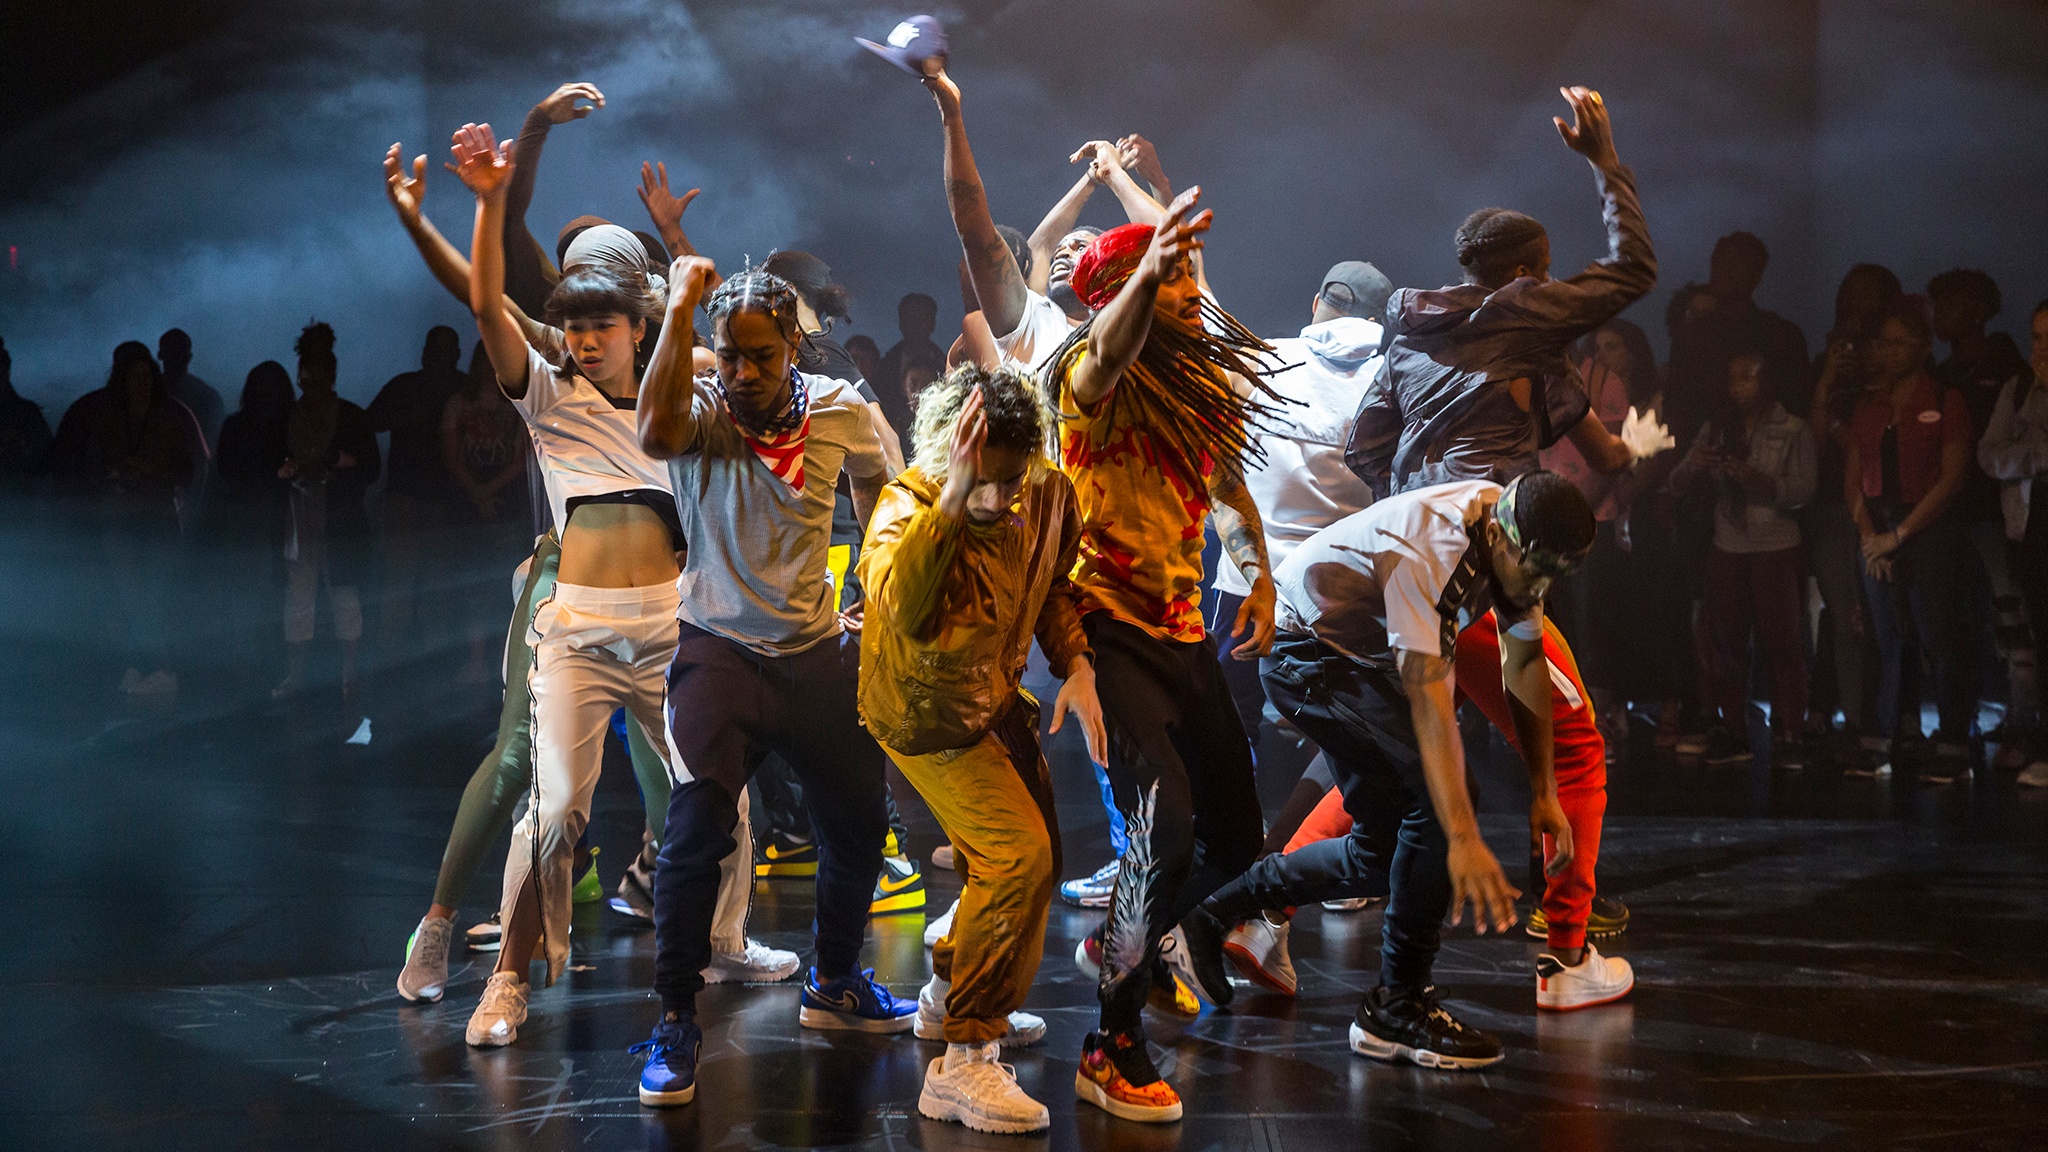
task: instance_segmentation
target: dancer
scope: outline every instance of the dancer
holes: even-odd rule
[[[400,996],[413,1001],[438,1001],[445,990],[455,914],[484,856],[532,783],[531,627],[537,607],[552,598],[561,551],[558,533],[544,491],[537,503],[541,525],[508,630],[504,652],[506,683],[496,744],[481,760],[463,792],[441,863],[432,904],[407,942],[406,961],[397,983]],[[776,981],[792,975],[801,962],[794,952],[770,948],[744,935],[751,885],[740,860],[733,863],[721,899],[714,958],[705,975],[708,982]],[[408,170],[395,143],[385,156],[386,190],[401,220],[436,280],[467,304],[471,264],[424,216],[426,157],[416,156]],[[632,236],[619,227],[602,225],[581,230],[562,255],[569,272],[590,268],[628,279],[647,272],[644,253]],[[656,844],[665,819],[670,783],[667,767],[638,721],[629,715],[626,727],[628,751],[645,807],[649,844]],[[613,908],[643,921],[652,919],[651,871],[654,852],[648,848],[621,877]],[[527,318],[507,293],[506,308],[519,323],[530,345],[559,367],[568,365],[567,338],[559,328]],[[467,932],[470,948],[487,951],[501,946],[501,916],[496,913]],[[508,221],[507,232],[526,235]]]
[[[998,1056],[999,1044],[1033,1044],[1045,1034],[1044,1020],[1019,1011],[1037,969],[1059,857],[1059,831],[1048,770],[1038,744],[1039,705],[1019,687],[1033,634],[1064,682],[1054,703],[1051,731],[1057,732],[1070,711],[1079,719],[1093,760],[1107,755],[1093,667],[1069,577],[1080,548],[1081,529],[1072,483],[1044,461],[1045,417],[1030,379],[1014,368],[990,372],[965,364],[930,387],[921,400],[916,426],[916,463],[882,491],[860,562],[872,626],[862,629],[861,710],[869,730],[929,805],[952,842],[965,884],[952,927],[933,949],[933,977],[918,997],[917,1036],[947,1041],[946,1054],[928,1067],[919,1106],[924,1115],[994,1132],[1037,1131],[1050,1123],[1046,1106],[1024,1094]]]
[[[639,391],[634,348],[660,304],[645,276],[584,269],[563,278],[549,296],[548,311],[561,319],[573,366],[559,370],[530,346],[506,306],[503,290],[503,215],[515,158],[484,124],[457,131],[452,168],[478,198],[469,290],[471,307],[501,387],[525,418],[543,465],[553,518],[560,527],[561,552],[554,592],[535,612],[532,671],[534,771],[528,810],[515,828],[504,880],[504,940],[497,966],[465,1034],[470,1045],[510,1044],[527,1015],[527,965],[540,950],[550,985],[566,963],[573,847],[587,822],[610,715],[623,706],[646,728],[661,722],[661,669],[673,646],[677,538],[662,466],[640,451],[632,408]]]
[[[663,1015],[639,1050],[649,1053],[639,1088],[643,1104],[680,1105],[693,1099],[701,1033],[695,1006],[709,952],[720,860],[735,849],[736,801],[763,757],[773,750],[797,771],[817,840],[816,959],[800,998],[799,1022],[807,1028],[907,1032],[917,1006],[896,999],[857,964],[887,828],[883,753],[861,727],[857,711],[857,641],[846,633],[826,570],[837,476],[849,474],[857,513],[864,522],[887,475],[883,453],[865,404],[848,383],[797,371],[799,328],[796,294],[785,280],[754,268],[727,279],[707,303],[717,358],[716,373],[693,380],[684,357],[694,310],[714,267],[702,257],[685,257],[674,265],[664,333],[654,355],[639,415],[640,440],[651,455],[667,459],[688,551],[680,582],[680,636],[667,679],[671,745],[692,776],[673,791],[656,879],[656,983]]]
[[[1500,1041],[1463,1023],[1442,1006],[1431,975],[1446,910],[1456,926],[1470,904],[1477,932],[1510,928],[1517,894],[1479,834],[1467,789],[1463,747],[1455,716],[1453,661],[1460,627],[1491,609],[1505,621],[1496,668],[1530,774],[1530,836],[1549,840],[1553,873],[1570,864],[1575,837],[1559,803],[1551,762],[1552,681],[1542,652],[1542,596],[1553,579],[1570,571],[1591,546],[1595,522],[1582,494],[1564,478],[1537,470],[1503,488],[1483,480],[1440,485],[1390,497],[1315,534],[1279,566],[1280,636],[1265,672],[1266,688],[1278,709],[1317,741],[1328,756],[1354,825],[1349,835],[1264,859],[1210,897],[1186,922],[1191,959],[1205,986],[1221,978],[1221,927],[1262,910],[1339,897],[1387,894],[1379,984],[1364,996],[1349,1032],[1352,1048],[1363,1055],[1446,1068],[1480,1068],[1502,1060]]]
[[[1601,422],[1567,357],[1572,343],[1646,293],[1655,283],[1655,261],[1630,170],[1617,158],[1604,99],[1588,88],[1560,89],[1574,113],[1574,124],[1552,121],[1568,147],[1588,159],[1603,197],[1609,254],[1572,278],[1550,279],[1548,235],[1540,223],[1520,213],[1491,207],[1471,214],[1456,233],[1457,253],[1466,282],[1434,291],[1400,289],[1390,300],[1385,369],[1369,392],[1346,452],[1346,463],[1381,496],[1457,479],[1486,478],[1500,484],[1536,469],[1538,450],[1568,435],[1590,467],[1616,473],[1673,445],[1653,413],[1628,412],[1619,437]],[[1595,935],[1620,933],[1627,926],[1627,908],[1612,900],[1593,903],[1590,853],[1573,865],[1572,888],[1589,893],[1583,922],[1543,922],[1554,956],[1575,954],[1583,926]],[[1604,799],[1605,765],[1580,764],[1576,757],[1557,765],[1560,773],[1595,772],[1598,786],[1572,779],[1562,796]],[[1596,844],[1599,815],[1589,808],[1567,808],[1577,839]],[[1603,988],[1624,979],[1625,960],[1601,958],[1606,968],[1593,982]],[[1554,873],[1535,860],[1531,874],[1553,877]],[[1576,723],[1575,708],[1552,723]],[[1494,628],[1482,615],[1475,627]]]
[[[1209,211],[1194,216],[1198,187],[1178,197],[1158,228],[1133,223],[1101,235],[1074,266],[1073,289],[1093,313],[1047,362],[1043,388],[1059,409],[1061,466],[1074,481],[1084,530],[1075,579],[1111,738],[1108,772],[1129,831],[1107,924],[1081,944],[1076,961],[1099,977],[1100,1024],[1085,1041],[1076,1094],[1121,1118],[1157,1122],[1178,1119],[1182,1101],[1156,1070],[1146,1049],[1140,1014],[1157,975],[1163,937],[1196,903],[1255,859],[1262,835],[1249,746],[1199,611],[1203,517],[1213,511],[1226,549],[1253,588],[1234,624],[1240,660],[1262,656],[1271,640],[1274,593],[1258,513],[1242,483],[1243,460],[1256,452],[1247,425],[1262,413],[1252,381],[1266,346],[1200,293],[1189,260],[1212,223]]]

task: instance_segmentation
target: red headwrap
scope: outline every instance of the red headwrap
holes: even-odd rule
[[[1111,302],[1135,271],[1152,241],[1155,230],[1150,224],[1131,223],[1106,231],[1097,236],[1076,262],[1068,282],[1078,298],[1091,310],[1099,310]]]

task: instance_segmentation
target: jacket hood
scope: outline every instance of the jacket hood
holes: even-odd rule
[[[1344,316],[1307,326],[1300,332],[1306,351],[1332,371],[1349,374],[1366,360],[1378,354],[1382,340],[1383,328],[1380,322],[1371,318]]]

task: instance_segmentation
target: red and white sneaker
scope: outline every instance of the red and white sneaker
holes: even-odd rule
[[[1239,971],[1262,987],[1286,996],[1297,996],[1298,981],[1288,948],[1291,923],[1274,924],[1263,915],[1255,915],[1235,927],[1224,940],[1223,951]]]
[[[1624,958],[1603,956],[1588,942],[1581,963],[1575,966],[1566,966],[1555,956],[1548,953],[1539,956],[1536,964],[1537,980],[1537,1006],[1543,1010],[1568,1011],[1609,1003],[1625,997],[1634,987],[1632,966]]]

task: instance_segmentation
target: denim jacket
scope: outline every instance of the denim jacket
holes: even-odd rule
[[[1768,494],[1760,491],[1742,492],[1725,486],[1717,498],[1713,544],[1718,551],[1743,554],[1783,550],[1800,546],[1801,534],[1798,519],[1792,514],[1811,499],[1815,489],[1817,465],[1815,444],[1806,422],[1787,413],[1782,405],[1774,402],[1749,439],[1747,462],[1754,471],[1772,481]],[[1723,441],[1721,433],[1711,422],[1704,424],[1673,479],[1682,485],[1695,474],[1702,451]]]
[[[2030,372],[2014,376],[2001,390],[1985,432],[1976,449],[1979,466],[2001,484],[2001,506],[2007,538],[2017,541],[2025,538],[2034,479],[2048,474],[2048,385],[2040,384]]]

